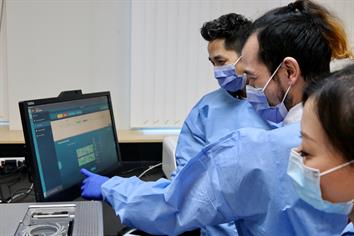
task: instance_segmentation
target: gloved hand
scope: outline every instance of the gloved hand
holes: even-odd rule
[[[110,179],[108,177],[99,175],[91,172],[85,169],[81,169],[80,171],[85,177],[85,178],[82,183],[81,190],[81,196],[86,199],[93,200],[101,200],[103,199],[101,189],[102,184],[106,182],[106,181]]]

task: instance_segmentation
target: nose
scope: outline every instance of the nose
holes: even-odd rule
[[[251,86],[254,87],[255,87],[255,85],[254,80],[250,79],[246,76],[246,84]]]

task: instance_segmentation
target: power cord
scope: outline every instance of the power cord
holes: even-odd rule
[[[155,168],[159,166],[162,166],[162,163],[158,163],[158,164],[151,166],[140,174],[138,177],[140,178],[146,174],[146,173]]]
[[[135,167],[127,170],[120,173],[120,175],[126,175],[141,169],[145,169],[147,167],[145,166],[138,166],[140,167]]]
[[[27,173],[26,171],[27,169],[25,161],[23,157],[1,157],[0,160],[0,203],[5,203],[15,195],[18,191],[13,192],[14,186],[21,182],[22,178],[26,174],[27,177]],[[27,191],[28,187],[26,187]],[[20,189],[23,190],[24,188]]]
[[[33,189],[33,182],[31,185],[26,191],[18,193],[19,194],[14,194],[19,191],[14,192],[14,193],[11,197],[7,202],[8,203],[10,203],[16,199],[22,196],[24,196],[24,197],[30,194]]]

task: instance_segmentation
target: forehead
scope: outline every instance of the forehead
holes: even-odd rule
[[[255,63],[253,62],[258,62],[258,57],[259,45],[257,35],[256,33],[253,33],[247,40],[242,50],[242,52],[241,54],[243,59],[242,59],[245,63],[250,64]]]
[[[315,105],[316,107],[316,103],[313,98],[309,98],[305,104],[304,107],[303,116],[301,122],[301,130],[302,132],[307,134],[311,139],[317,140],[319,145],[328,146],[327,137],[321,125],[317,115]],[[304,140],[307,138],[303,136]]]
[[[260,75],[265,74],[263,75],[267,75],[270,73],[265,64],[259,60],[258,56],[259,48],[259,44],[257,36],[257,33],[253,33],[247,40],[242,50],[241,56],[242,56],[241,62],[243,67],[244,67],[245,72],[249,74]]]
[[[319,118],[318,118],[316,109],[317,103],[311,96],[307,101],[304,106],[303,116],[301,122],[301,130],[303,134],[307,134],[302,136],[302,144],[305,148],[310,146],[319,150],[320,150],[320,153],[325,154],[330,157],[327,161],[341,163],[345,161],[345,159],[339,151],[335,149],[320,122]],[[316,140],[316,143],[310,141],[310,137],[312,140]]]
[[[208,44],[208,48],[209,52],[211,50],[226,50],[225,47],[224,42],[226,41],[223,39],[217,39],[210,41]]]
[[[238,53],[234,52],[236,51],[231,49],[226,49],[225,46],[225,39],[217,39],[210,41],[208,44],[208,51],[210,56],[221,55],[226,55],[231,54],[233,55]]]

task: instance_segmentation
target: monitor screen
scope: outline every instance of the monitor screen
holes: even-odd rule
[[[79,196],[80,190],[80,184],[83,179],[80,169],[85,168],[91,171],[102,174],[107,174],[118,168],[120,164],[120,160],[119,151],[112,109],[109,92],[102,93],[88,94],[20,102],[21,115],[26,142],[27,144],[33,179],[35,185],[36,199],[39,201],[50,201],[71,200]]]

